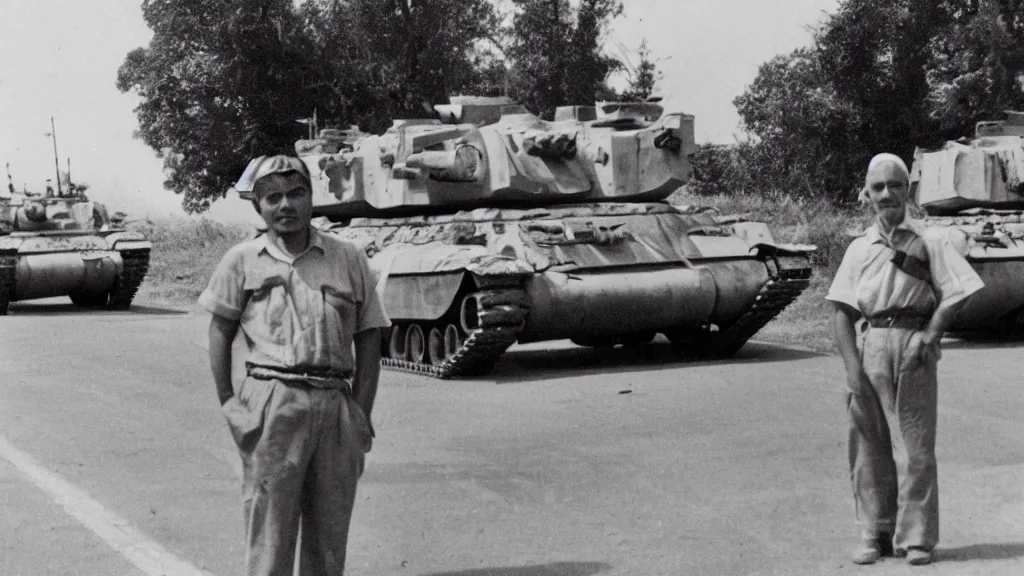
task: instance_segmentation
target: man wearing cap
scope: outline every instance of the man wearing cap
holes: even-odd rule
[[[871,207],[877,218],[872,226],[849,246],[826,298],[834,303],[837,343],[847,371],[847,399],[850,422],[849,457],[857,519],[861,529],[861,542],[852,554],[854,563],[871,564],[884,555],[906,555],[909,564],[928,564],[939,535],[938,487],[935,454],[937,403],[937,369],[941,337],[965,299],[984,285],[966,261],[946,239],[927,232],[920,222],[907,216],[909,177],[905,163],[893,154],[880,154],[870,161],[861,201]],[[855,323],[862,316],[865,320],[859,338]]]
[[[300,524],[302,531],[299,565],[302,574],[333,575],[343,573],[348,532],[356,487],[373,434],[370,418],[379,378],[380,329],[390,324],[375,291],[375,282],[364,254],[355,247],[311,227],[312,206],[309,171],[298,157],[260,157],[251,162],[235,187],[243,197],[251,199],[268,227],[265,234],[230,248],[217,267],[198,302],[212,314],[209,352],[212,372],[224,414],[242,458],[247,574],[251,576],[292,575]],[[231,384],[232,342],[239,326],[248,342],[247,376],[236,391]]]

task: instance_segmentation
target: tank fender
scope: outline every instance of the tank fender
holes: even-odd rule
[[[465,276],[465,270],[434,274],[400,275],[390,275],[385,281],[381,291],[383,304],[388,316],[393,320],[436,320],[446,313],[455,301],[457,294]]]
[[[773,243],[761,242],[752,245],[759,256],[802,256],[807,257],[812,252],[817,251],[817,246],[809,244],[785,243]]]
[[[106,239],[100,236],[92,234],[78,234],[70,235],[39,233],[32,233],[18,238],[21,242],[17,246],[20,253],[37,253],[76,252],[86,250],[105,250],[109,249]]]
[[[147,240],[144,235],[138,232],[128,231],[120,231],[104,235],[104,238],[111,249],[123,250],[134,249],[143,249],[152,247],[151,241]]]
[[[149,241],[143,240],[121,240],[114,243],[112,247],[115,250],[119,251],[128,250],[151,249],[153,244]]]

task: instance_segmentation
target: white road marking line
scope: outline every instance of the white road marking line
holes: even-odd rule
[[[214,576],[209,572],[198,568],[180,559],[135,529],[124,519],[108,511],[85,493],[56,474],[45,469],[31,456],[14,447],[0,434],[0,456],[11,463],[37,487],[47,494],[52,500],[62,506],[66,512],[95,534],[148,576]]]

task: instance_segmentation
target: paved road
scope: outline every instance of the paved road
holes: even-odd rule
[[[868,569],[851,565],[846,556],[856,534],[845,466],[845,423],[840,360],[763,344],[749,344],[732,362],[661,363],[657,346],[645,357],[600,353],[564,345],[551,350],[532,345],[509,353],[486,381],[441,382],[385,371],[375,417],[379,435],[360,488],[349,552],[350,575],[470,576],[952,574],[1024,575],[1024,360],[1020,346],[952,343],[941,366],[939,459],[942,493],[942,541],[937,564],[918,570],[892,559]],[[220,576],[240,574],[242,533],[237,456],[217,409],[206,365],[204,316],[144,304],[128,312],[83,313],[59,300],[15,304],[0,325],[0,575],[185,574],[190,567]]]

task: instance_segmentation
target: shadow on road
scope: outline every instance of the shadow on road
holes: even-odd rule
[[[441,572],[426,574],[422,576],[591,576],[610,569],[610,565],[604,563],[588,562],[560,562],[551,564],[517,567],[492,567],[449,572]]]
[[[29,302],[14,302],[9,305],[9,314],[13,316],[66,316],[89,315],[123,316],[142,315],[152,316],[171,315],[183,315],[188,314],[188,310],[160,306],[144,305],[133,305],[127,310],[115,310],[95,309],[80,307],[70,303],[42,303],[27,301]]]
[[[505,353],[488,376],[499,383],[519,381],[526,378],[532,381],[570,377],[587,374],[647,371],[678,367],[746,363],[758,363],[796,360],[816,357],[822,354],[761,342],[749,342],[731,358],[716,360],[690,360],[680,356],[680,352],[668,342],[656,342],[637,348],[616,347],[600,349],[574,346],[548,349],[526,350],[512,350]]]
[[[978,544],[955,548],[937,548],[936,553],[936,560],[944,562],[957,562],[979,560],[1003,560],[1024,557],[1024,543],[1002,543],[998,544]]]

